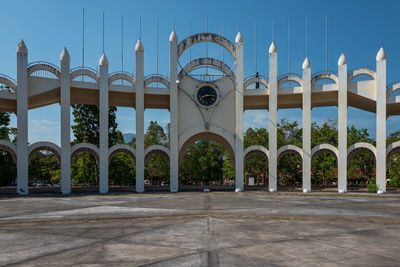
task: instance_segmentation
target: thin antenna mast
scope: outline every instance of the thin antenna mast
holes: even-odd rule
[[[326,71],[328,71],[328,15],[326,12],[325,16],[326,14],[325,18],[326,30],[326,35],[325,38],[326,36],[325,40],[326,44],[325,50],[326,48]]]
[[[290,19],[288,19],[288,72],[291,73],[291,28]]]
[[[85,33],[84,29],[85,29],[84,25],[85,17],[85,10],[83,7],[82,12],[82,67],[84,67],[84,43],[85,37],[84,39]]]
[[[206,31],[208,34],[208,13],[206,13]],[[206,57],[208,60],[208,42],[206,42]],[[208,75],[208,65],[206,65],[206,75]]]
[[[139,40],[141,40],[142,32],[142,28],[141,30],[142,27],[141,23],[142,25],[141,20],[141,15],[139,18]]]
[[[192,54],[191,55],[192,51],[192,47],[190,45],[189,52],[189,73],[191,72],[191,68]],[[189,36],[193,35],[191,33],[192,21],[190,21],[189,28]]]
[[[121,28],[121,71],[124,72],[124,68],[123,53],[123,16],[121,16],[121,26],[120,24]],[[123,81],[121,78],[120,82],[121,86],[123,85]]]
[[[254,60],[254,64],[255,74],[257,74],[257,26],[256,21],[254,25],[255,27],[254,43],[254,51],[255,49],[254,58],[255,56]]]
[[[156,73],[159,74],[159,18],[157,17],[156,34],[156,51],[157,49],[156,54]],[[157,85],[158,87],[158,82]]]
[[[103,55],[105,51],[104,39],[105,31],[104,27],[105,29],[105,16],[103,11],[102,16],[102,45]]]
[[[305,39],[306,43],[306,52],[305,50],[307,59],[308,57],[308,17],[306,16],[305,24],[306,40]]]

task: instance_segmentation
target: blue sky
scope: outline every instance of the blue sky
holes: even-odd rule
[[[16,78],[16,64],[15,47],[22,37],[29,49],[29,61],[49,61],[59,66],[59,55],[65,45],[71,54],[71,68],[80,66],[82,58],[82,8],[85,8],[85,66],[96,68],[102,51],[101,22],[102,11],[105,11],[105,51],[110,63],[110,72],[121,70],[121,49],[120,20],[124,16],[124,71],[134,72],[134,46],[139,36],[139,16],[142,20],[142,39],[145,50],[145,75],[156,73],[156,22],[159,17],[159,73],[166,75],[168,71],[169,44],[168,39],[175,20],[175,28],[180,40],[194,33],[206,31],[206,14],[208,14],[208,32],[225,33],[225,36],[233,41],[239,28],[245,40],[245,76],[255,74],[255,55],[257,55],[257,71],[268,77],[267,51],[272,39],[272,21],[275,21],[275,39],[278,49],[279,74],[288,73],[288,18],[291,24],[291,72],[301,73],[301,65],[305,57],[305,17],[308,16],[308,54],[312,64],[312,72],[325,70],[325,14],[328,14],[329,23],[328,44],[328,66],[330,70],[337,71],[337,60],[341,52],[345,53],[351,69],[361,66],[375,66],[375,58],[380,46],[384,46],[388,56],[388,84],[400,79],[400,48],[398,50],[400,22],[397,18],[400,7],[400,1],[358,1],[352,0],[320,1],[207,1],[155,1],[151,0],[143,1],[47,1],[43,0],[31,1],[24,0],[16,1],[2,0],[2,14],[0,22],[2,32],[0,46],[0,72]],[[60,142],[60,110],[57,104],[29,111],[29,142],[44,141]],[[372,137],[375,137],[375,114],[355,109],[349,107],[349,124],[368,129]],[[135,132],[135,111],[131,108],[118,108],[117,121],[122,132]],[[245,127],[267,127],[268,111],[246,111],[245,116]],[[312,120],[321,123],[330,118],[337,118],[337,107],[313,109]],[[146,125],[153,119],[165,126],[169,121],[169,113],[165,110],[146,110],[145,115]],[[301,109],[286,109],[278,111],[278,119],[284,118],[301,122]],[[209,48],[209,56],[223,57],[228,65],[234,63],[227,53],[222,54],[221,48],[211,44]],[[388,133],[399,130],[400,116],[388,118]],[[205,57],[205,44],[192,49],[192,58]],[[187,51],[180,64],[185,65],[189,59]],[[257,49],[255,54],[255,22],[257,26]],[[16,117],[12,116],[12,125],[16,126]]]

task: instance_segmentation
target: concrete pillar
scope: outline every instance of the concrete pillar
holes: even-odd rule
[[[60,94],[61,116],[61,182],[61,191],[63,194],[67,194],[71,193],[71,153],[70,130],[70,67],[70,56],[66,48],[64,48],[60,56],[61,69],[60,84]]]
[[[386,110],[386,55],[383,46],[379,51],[376,58],[376,122],[376,148],[377,152],[376,167],[376,181],[378,188],[378,194],[382,194],[386,192],[386,121],[387,117]]]
[[[276,46],[274,42],[272,42],[269,49],[269,85],[268,83],[269,90],[269,104],[268,108],[269,116],[268,128],[269,134],[269,192],[276,192],[277,190],[277,132],[277,108],[278,94],[277,71],[277,50]]]
[[[338,87],[338,157],[337,161],[338,167],[338,193],[345,193],[347,190],[347,133],[347,112],[348,108],[347,99],[347,88],[348,84],[347,77],[347,60],[344,54],[342,53],[338,61],[338,80],[339,78]]]
[[[243,130],[243,37],[240,31],[238,33],[235,40],[236,71],[235,92],[235,188],[236,186],[235,192],[240,192],[244,190],[244,186],[243,177],[244,177],[243,168],[244,161],[243,160],[243,144],[244,140],[243,139],[244,135]]]
[[[17,48],[17,93],[16,91],[17,97],[17,193],[24,195],[28,194],[28,71],[27,67],[28,55],[28,50],[22,39]]]
[[[144,169],[145,165],[144,160],[144,48],[142,43],[140,39],[139,39],[135,47],[136,57],[136,192],[144,192]]]
[[[178,152],[179,148],[178,131],[178,88],[179,84],[177,72],[178,53],[177,49],[178,43],[178,38],[174,30],[172,32],[169,39],[170,43],[170,63],[169,67],[170,79],[170,188],[171,192],[178,192]]]
[[[307,57],[303,63],[302,67],[303,71],[303,89],[302,98],[303,106],[302,113],[303,119],[302,123],[303,145],[303,177],[302,182],[303,192],[307,193],[311,191],[311,166],[312,162],[311,151],[311,93],[311,65],[310,61]]]
[[[100,184],[99,189],[100,193],[107,193],[108,191],[108,153],[109,149],[108,145],[109,131],[108,123],[109,115],[109,104],[108,71],[108,61],[104,53],[99,62],[100,77],[99,78],[99,109],[100,113],[99,117],[100,131],[99,150],[100,154],[99,156]]]

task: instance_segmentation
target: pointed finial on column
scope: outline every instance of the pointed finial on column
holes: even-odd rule
[[[383,48],[384,47],[381,47],[376,57],[376,61],[378,61],[385,60],[386,58],[386,54]]]
[[[102,66],[108,66],[108,60],[105,54],[103,53],[99,61],[99,65]]]
[[[269,48],[269,54],[277,53],[277,49],[274,41],[273,40]]]
[[[140,39],[139,39],[136,44],[135,49],[135,51],[138,51],[143,52],[144,51],[144,47]]]
[[[66,48],[65,46],[60,55],[60,61],[70,61],[70,57],[69,53]]]
[[[345,53],[342,53],[339,58],[338,63],[339,66],[344,65],[348,64],[347,63],[347,60],[344,54]]]
[[[240,31],[237,33],[236,39],[235,37],[235,42],[238,43],[242,43],[243,41],[243,37]]]
[[[178,38],[176,33],[175,30],[173,30],[170,35],[169,41],[172,42],[177,42]]]
[[[16,52],[22,54],[27,54],[28,52],[27,48],[22,38],[20,42],[17,46]]]
[[[310,61],[308,57],[306,57],[302,65],[302,69],[304,70],[310,68],[311,66],[311,65]]]

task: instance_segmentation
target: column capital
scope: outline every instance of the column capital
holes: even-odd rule
[[[22,38],[20,42],[17,46],[16,52],[19,54],[28,54],[28,50]]]
[[[70,62],[70,56],[68,50],[66,48],[65,46],[60,55],[60,61],[66,61]]]
[[[338,60],[338,66],[347,65],[348,63],[346,58],[344,54],[345,53],[341,53],[341,54]]]

